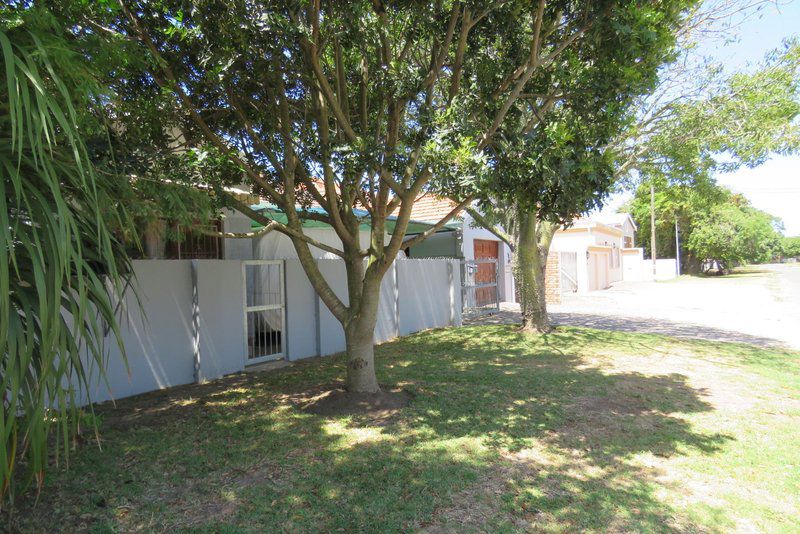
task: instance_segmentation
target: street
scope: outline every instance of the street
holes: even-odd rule
[[[706,277],[684,276],[674,280],[661,282],[618,282],[608,289],[581,294],[565,294],[562,304],[548,306],[553,324],[580,326],[604,329],[655,333],[720,341],[744,342],[764,346],[782,346],[800,349],[800,264],[756,265],[724,277]],[[518,305],[504,305],[501,314],[492,318],[484,318],[483,322],[501,322],[518,320]]]

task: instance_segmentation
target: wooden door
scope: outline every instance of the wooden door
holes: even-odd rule
[[[476,288],[475,293],[477,306],[482,306],[496,302],[497,289],[497,263],[499,248],[499,242],[490,240],[474,240],[474,256],[475,260],[490,259],[496,260],[494,263],[488,262],[478,263],[475,275],[475,284],[495,284],[494,286]]]

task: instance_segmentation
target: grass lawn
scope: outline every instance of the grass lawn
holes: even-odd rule
[[[22,531],[65,531],[176,530],[205,532],[274,531],[560,531],[797,531],[800,520],[800,354],[738,345],[562,327],[549,336],[525,337],[509,326],[477,326],[425,332],[383,345],[376,350],[381,382],[413,392],[411,404],[394,415],[370,419],[355,417],[326,418],[301,411],[298,406],[323,386],[341,385],[343,365],[340,357],[313,360],[270,373],[239,375],[202,386],[189,386],[125,400],[100,408],[102,451],[89,440],[72,455],[70,469],[52,469],[37,505],[22,504],[11,522]]]

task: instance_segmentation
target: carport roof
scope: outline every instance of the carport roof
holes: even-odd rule
[[[286,214],[274,204],[262,202],[262,203],[251,205],[251,209],[260,212],[267,217],[278,222],[286,224],[288,221]],[[411,220],[405,233],[410,235],[422,233],[432,228],[434,224],[422,221]],[[368,211],[360,209],[354,209],[354,213],[361,219],[360,230],[370,230],[370,215]],[[320,221],[308,219],[303,219],[303,228],[330,228],[328,224]],[[328,213],[321,207],[317,206],[313,206],[308,208],[303,208],[297,207],[296,210],[301,217],[303,212],[324,214]],[[389,234],[392,234],[396,225],[397,217],[392,215],[387,218],[386,225],[386,229]],[[452,223],[443,227],[440,231],[452,231],[458,229],[461,225]],[[253,220],[250,228],[257,229],[263,227],[263,225]]]

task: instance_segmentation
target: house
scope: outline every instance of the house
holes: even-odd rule
[[[492,232],[478,225],[467,212],[462,211],[459,215],[447,224],[444,228],[421,243],[406,250],[409,258],[422,258],[443,257],[467,260],[494,260],[494,262],[478,263],[475,267],[474,282],[478,284],[497,281],[497,296],[491,287],[478,289],[476,297],[479,305],[484,301],[515,302],[515,296],[512,272],[512,258],[511,249]],[[421,222],[435,223],[447,216],[456,205],[453,201],[425,192],[415,202],[412,211],[412,219]],[[416,232],[410,230],[407,234],[410,239]]]
[[[562,228],[555,233],[551,244],[549,261],[558,261],[561,274],[561,292],[584,292],[608,288],[613,283],[624,279],[624,256],[629,255],[641,256],[642,250],[633,248],[637,226],[628,213],[619,213],[607,216],[581,217],[568,227]]]
[[[119,398],[177,385],[210,380],[273,360],[295,360],[345,351],[344,330],[315,292],[288,238],[276,232],[246,239],[226,239],[173,226],[166,233],[167,222],[159,222],[144,233],[149,257],[132,261],[131,288],[119,304],[121,342],[127,355],[127,363],[110,332],[104,343],[107,348],[106,376],[100,376],[92,361],[88,362],[90,388],[77,393],[82,402]],[[378,343],[424,329],[461,324],[460,266],[455,259],[415,259],[402,257],[383,277],[374,341]],[[347,302],[347,280],[344,262],[321,249],[311,247],[319,270],[338,297]],[[220,220],[209,223],[209,229],[246,234],[259,225],[240,212],[228,211]],[[308,220],[303,231],[324,244],[341,246],[332,228]],[[286,217],[276,207],[249,198],[254,208],[273,218]],[[427,231],[432,225],[413,221],[410,227],[415,232]],[[365,245],[369,227],[365,223],[361,237]],[[394,225],[387,224],[388,238]],[[170,239],[180,233],[185,239]]]
[[[546,273],[548,303],[559,303],[563,293],[580,293],[605,289],[622,280],[638,281],[654,279],[652,266],[644,261],[643,250],[634,246],[637,227],[631,216],[627,212],[579,218],[555,233],[551,244]],[[468,213],[463,213],[439,232],[422,243],[408,249],[408,255],[413,258],[430,257],[452,257],[465,260],[494,259],[497,266],[479,265],[474,282],[487,282],[496,278],[500,302],[515,302],[516,296],[512,271],[512,254],[510,248],[492,232],[477,225]],[[449,213],[456,203],[426,192],[415,203],[412,218],[423,221],[437,221]],[[667,279],[675,276],[674,259],[658,260],[656,279]]]

